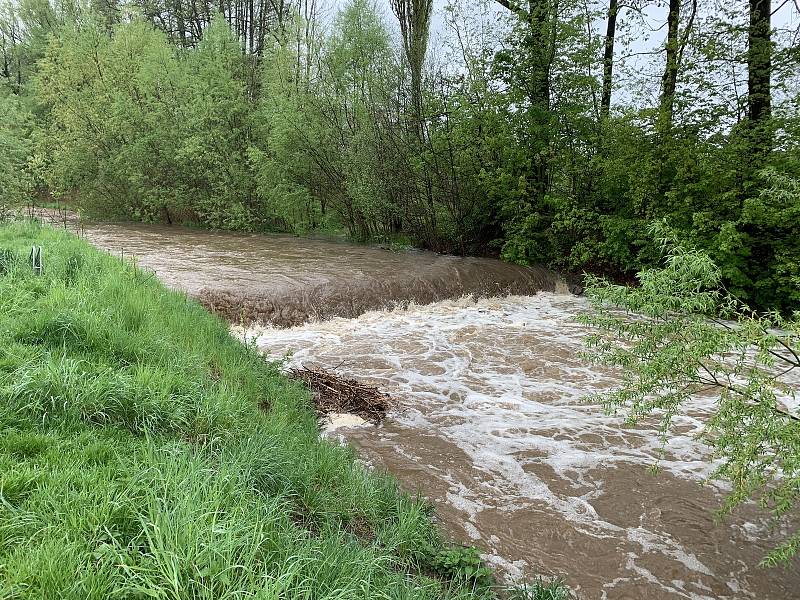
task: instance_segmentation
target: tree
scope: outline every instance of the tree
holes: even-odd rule
[[[518,75],[522,78],[521,84],[526,90],[527,109],[530,118],[534,144],[531,148],[531,157],[528,181],[532,203],[535,205],[542,201],[547,191],[549,166],[549,148],[552,134],[551,127],[550,101],[551,97],[551,67],[555,57],[556,47],[555,7],[552,0],[529,0],[525,8],[509,0],[496,0],[499,4],[517,14],[524,27],[524,55],[502,57],[509,61],[520,60]]]
[[[255,227],[257,209],[247,155],[252,136],[252,123],[249,115],[253,107],[248,94],[248,64],[242,53],[241,41],[230,28],[221,14],[216,15],[195,50],[183,56],[176,74],[182,76],[177,107],[184,117],[177,123],[178,142],[176,153],[178,183],[186,189],[187,197],[194,197],[188,206],[201,222],[212,227],[249,230]]]
[[[608,412],[624,411],[627,423],[633,424],[654,413],[660,420],[659,430],[664,444],[668,440],[673,421],[694,394],[713,393],[717,401],[707,401],[713,410],[705,425],[703,438],[721,463],[712,476],[729,481],[732,487],[720,511],[726,515],[752,497],[778,521],[787,520],[800,499],[800,414],[794,401],[794,389],[785,380],[800,364],[800,321],[782,318],[776,313],[758,314],[724,291],[719,268],[703,253],[681,244],[669,230],[660,225],[653,228],[667,254],[662,266],[640,271],[636,287],[617,286],[599,278],[589,277],[587,291],[594,309],[581,320],[599,331],[586,340],[595,361],[622,369],[622,382],[617,390],[598,397]],[[800,549],[800,532],[796,531],[764,558],[764,564],[787,563]]]
[[[664,133],[671,132],[674,116],[674,103],[678,77],[686,45],[693,25],[697,10],[697,0],[692,0],[691,10],[687,25],[684,30],[683,36],[679,35],[681,15],[682,0],[669,0],[669,6],[667,20],[667,35],[665,47],[666,59],[662,80],[659,121],[659,130]]]
[[[216,14],[220,13],[241,44],[242,51],[259,58],[270,41],[283,36],[282,30],[292,6],[283,0],[224,0],[217,2],[213,0],[132,0],[131,5],[139,8],[146,19],[169,36],[173,43],[182,47],[194,47],[202,40],[204,33],[214,19]]]
[[[392,160],[398,148],[390,142],[399,134],[401,124],[393,88],[398,71],[387,28],[369,0],[352,0],[336,14],[332,35],[320,43],[321,49],[310,56],[297,55],[297,49],[284,46],[264,70],[264,87],[269,93],[260,108],[263,120],[269,123],[266,145],[251,155],[265,161],[258,167],[260,191],[285,219],[292,211],[269,189],[279,189],[302,202],[296,224],[302,228],[318,219],[316,212],[323,212],[327,220],[333,217],[355,238],[366,239],[384,234],[405,207],[401,202],[404,186],[414,185],[414,178],[395,176],[396,169],[403,168],[403,157]],[[303,80],[304,70],[290,67],[298,60],[312,60],[311,79]],[[309,196],[317,203],[317,209],[309,206]]]
[[[771,62],[772,53],[771,30],[771,3],[767,0],[749,0],[749,16],[747,60],[748,68],[748,126],[750,130],[751,149],[749,149],[756,158],[756,169],[763,163],[763,157],[771,151],[772,144],[770,130],[768,123],[771,115]]]
[[[181,204],[183,188],[174,178],[177,134],[175,112],[180,78],[176,56],[163,34],[141,20],[119,27],[110,35],[101,21],[94,18],[80,25],[66,28],[53,38],[37,73],[37,87],[40,102],[49,109],[48,135],[42,137],[41,151],[52,158],[53,168],[48,175],[51,190],[57,197],[78,194],[86,207],[103,213],[149,220],[164,216],[169,206]]]
[[[609,0],[609,4],[607,14],[607,27],[604,45],[603,68],[603,79],[601,105],[601,119],[607,119],[610,111],[613,76],[614,53],[617,17],[619,11],[618,0]]]
[[[0,84],[0,154],[3,158],[0,162],[0,217],[5,217],[5,213],[11,208],[19,205],[26,201],[32,188],[32,181],[29,164],[33,148],[31,137],[33,126],[32,116],[24,109],[19,100]]]
[[[49,172],[50,189],[58,196],[78,196],[86,210],[144,220],[195,221],[212,227],[253,228],[253,184],[246,157],[251,138],[246,66],[239,41],[221,16],[211,23],[201,43],[190,52],[179,52],[160,31],[141,19],[117,26],[110,33],[96,20],[61,31],[41,62],[38,77],[39,100],[49,109],[48,135],[42,137],[42,153],[53,158],[53,169]]]
[[[392,9],[399,20],[405,54],[411,73],[411,93],[415,124],[419,135],[422,136],[422,121],[423,117],[422,96],[422,72],[428,45],[433,4],[432,0],[391,0]]]

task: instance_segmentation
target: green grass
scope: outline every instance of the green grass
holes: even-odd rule
[[[280,374],[278,369],[229,336],[227,326],[181,294],[167,290],[152,277],[68,234],[29,223],[15,223],[0,227],[0,598],[118,599],[471,598],[489,595],[468,577],[432,571],[431,563],[445,548],[430,521],[428,507],[400,493],[393,479],[368,473],[355,462],[352,452],[320,440],[306,391]],[[31,244],[44,247],[45,274],[35,277],[26,260]]]
[[[431,523],[429,506],[400,492],[393,478],[368,472],[354,461],[353,451],[319,440],[316,420],[306,390],[282,376],[277,367],[231,337],[226,324],[180,293],[166,290],[152,275],[95,249],[70,234],[30,223],[0,225],[0,599],[338,599],[493,598],[492,580],[472,549],[448,549]],[[44,275],[34,275],[26,259],[32,243],[44,248]]]

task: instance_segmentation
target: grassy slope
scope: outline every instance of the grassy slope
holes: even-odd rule
[[[318,440],[316,423],[305,392],[228,335],[226,325],[180,294],[168,291],[155,279],[65,233],[20,223],[0,227],[0,334],[0,598],[122,599],[127,598],[472,598],[479,595],[468,582],[425,577],[441,544],[423,506],[399,492],[393,480],[364,472],[349,451]],[[44,247],[45,275],[34,276],[24,260],[33,242]]]

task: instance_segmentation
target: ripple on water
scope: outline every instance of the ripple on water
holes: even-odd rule
[[[455,538],[480,543],[488,560],[513,577],[542,571],[561,574],[587,598],[795,598],[800,579],[799,573],[754,567],[772,541],[763,518],[749,506],[721,525],[714,524],[712,512],[719,502],[719,488],[700,484],[710,471],[707,450],[695,437],[710,406],[708,397],[693,400],[687,416],[681,418],[661,460],[662,473],[656,477],[648,472],[661,448],[653,428],[622,429],[620,419],[582,401],[589,392],[610,388],[615,382],[615,373],[587,365],[580,355],[586,330],[573,319],[586,306],[583,298],[543,293],[534,296],[449,300],[429,305],[366,313],[355,319],[338,318],[288,329],[252,328],[243,331],[269,356],[280,357],[291,352],[289,365],[314,364],[377,383],[396,398],[397,408],[380,427],[339,429],[372,465],[394,472],[408,490],[420,490],[436,504],[440,518]]]

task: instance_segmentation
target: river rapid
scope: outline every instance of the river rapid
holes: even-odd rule
[[[588,364],[581,355],[586,329],[574,320],[587,306],[584,299],[570,294],[557,276],[543,269],[526,269],[487,259],[464,259],[423,252],[398,252],[326,240],[233,234],[144,225],[98,225],[87,228],[83,234],[97,246],[117,255],[135,256],[141,266],[153,270],[165,283],[199,298],[209,308],[242,325],[233,328],[239,336],[255,342],[268,358],[286,358],[288,366],[320,366],[380,385],[395,401],[387,418],[379,427],[351,420],[328,434],[356,447],[365,464],[393,473],[407,491],[421,494],[435,504],[437,517],[453,541],[479,546],[485,559],[511,580],[542,574],[563,576],[583,599],[787,599],[800,597],[800,576],[796,564],[787,569],[761,569],[756,563],[784,532],[770,530],[762,514],[749,505],[719,524],[713,519],[724,489],[714,482],[703,483],[710,472],[707,450],[696,438],[713,400],[699,397],[679,421],[660,461],[661,473],[651,473],[661,448],[652,423],[623,429],[621,416],[605,415],[599,406],[584,402],[587,394],[613,387],[617,374]]]

